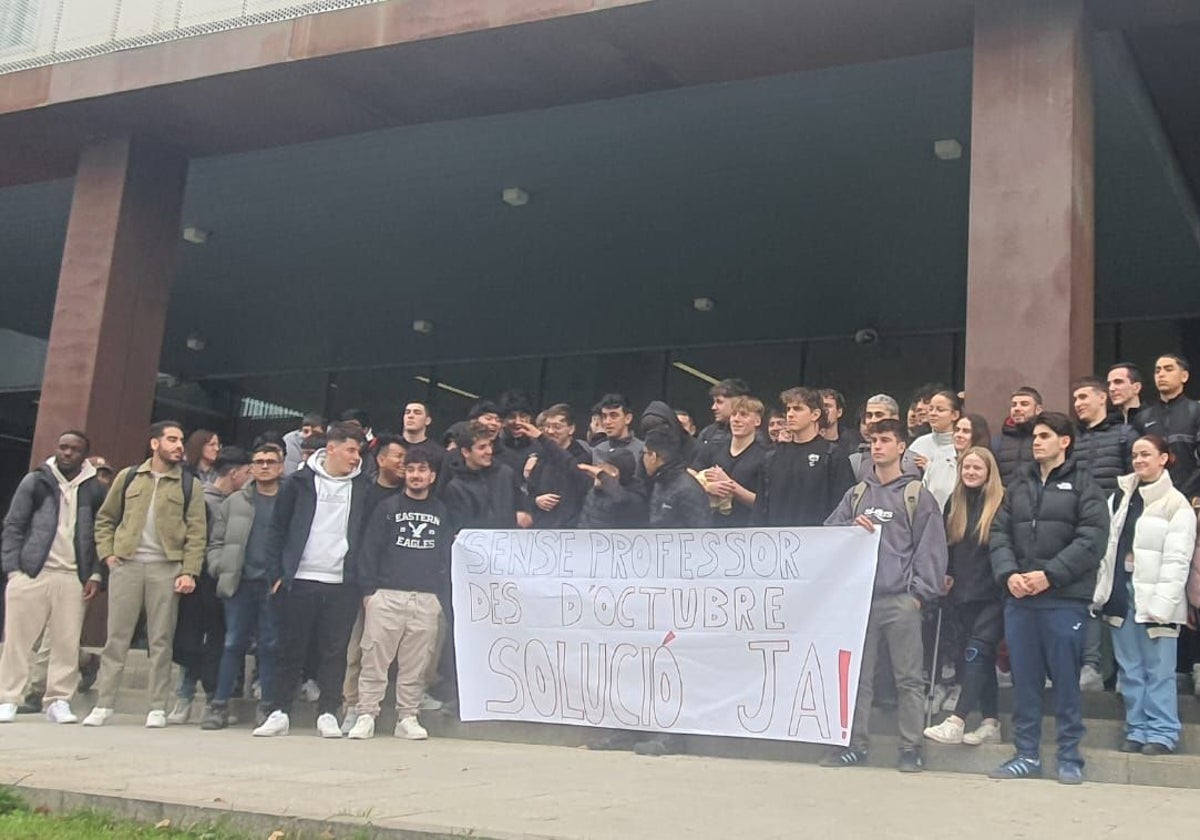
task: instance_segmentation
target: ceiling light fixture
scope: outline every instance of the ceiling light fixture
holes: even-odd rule
[[[530,200],[530,194],[520,187],[507,187],[502,192],[502,198],[503,202],[512,207],[519,207],[527,205]]]
[[[937,158],[944,161],[951,161],[960,159],[963,154],[963,147],[959,141],[951,138],[934,141],[934,153]]]
[[[476,400],[480,399],[479,395],[455,387],[439,381],[436,383],[437,387],[446,391],[468,399]],[[430,377],[418,375],[414,379],[428,386],[431,382]]]
[[[182,235],[183,240],[191,244],[202,245],[206,243],[209,237],[209,232],[197,227],[191,226],[183,228]]]
[[[423,319],[418,319],[413,321],[412,328],[414,332],[424,335],[432,334],[434,330],[434,325],[431,321]]]
[[[206,347],[206,340],[199,333],[190,333],[186,339],[186,347],[193,352],[202,352]]]
[[[693,299],[693,306],[696,311],[703,312],[711,312],[715,307],[715,301],[708,297],[698,297]]]
[[[677,369],[684,373],[688,374],[712,385],[718,384],[720,380],[683,362],[676,361],[671,364]]]

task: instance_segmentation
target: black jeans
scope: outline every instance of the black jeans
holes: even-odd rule
[[[957,619],[967,639],[962,654],[960,678],[961,692],[954,714],[964,719],[978,707],[984,718],[996,718],[998,711],[998,682],[995,670],[996,652],[1003,635],[1004,605],[1000,600],[967,602],[956,606]]]
[[[342,703],[342,688],[347,665],[347,649],[360,600],[357,588],[351,585],[295,580],[289,589],[282,589],[274,596],[279,639],[276,683],[270,694],[273,708],[288,713],[298,690],[310,644],[316,643],[318,657],[315,677],[320,689],[320,698],[317,705],[318,714],[337,714]]]

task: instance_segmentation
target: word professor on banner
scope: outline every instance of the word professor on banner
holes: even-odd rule
[[[664,732],[755,737],[841,745],[848,743],[876,564],[879,536],[854,527],[654,531],[462,531],[453,546],[453,591],[461,718],[465,720],[518,720]]]

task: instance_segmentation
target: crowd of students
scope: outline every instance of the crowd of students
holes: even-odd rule
[[[54,723],[76,723],[71,701],[81,681],[80,636],[89,602],[107,590],[107,624],[93,706],[82,725],[101,726],[110,721],[134,636],[144,631],[149,657],[146,727],[187,723],[201,687],[207,700],[200,728],[217,731],[232,724],[231,700],[253,690],[259,698],[253,735],[286,736],[297,697],[315,700],[320,737],[371,738],[394,670],[398,738],[427,738],[418,713],[456,703],[449,565],[452,537],[463,528],[645,528],[857,526],[882,533],[850,744],[825,756],[826,767],[855,767],[868,757],[870,712],[880,677],[894,681],[900,732],[899,770],[921,771],[923,741],[972,745],[1000,741],[999,680],[1012,679],[1014,757],[991,773],[996,778],[1039,777],[1043,687],[1053,682],[1058,728],[1057,775],[1064,784],[1083,781],[1081,694],[1114,679],[1127,705],[1124,751],[1163,755],[1179,747],[1176,671],[1200,678],[1195,621],[1200,589],[1194,498],[1200,491],[1200,404],[1186,398],[1187,360],[1167,353],[1154,364],[1155,399],[1142,400],[1143,375],[1131,362],[1073,384],[1073,416],[1046,410],[1036,388],[1019,387],[994,439],[984,417],[963,412],[964,395],[933,384],[918,391],[902,420],[900,402],[885,393],[867,398],[853,428],[840,392],[792,387],[769,409],[741,379],[722,380],[711,388],[713,422],[698,433],[691,417],[655,400],[636,419],[627,399],[613,392],[597,401],[585,430],[565,403],[537,412],[519,392],[480,402],[435,443],[427,404],[408,402],[399,434],[376,434],[364,412],[351,410],[332,424],[313,414],[287,435],[264,434],[249,447],[221,446],[217,434],[164,420],[150,428],[147,460],[117,472],[92,454],[85,431],[64,431],[55,453],[21,482],[4,522],[5,642],[0,662],[0,723],[40,710]],[[616,733],[590,745],[662,756],[681,748],[671,733]],[[927,683],[953,683],[937,697],[951,714],[926,727]],[[1105,663],[1103,637],[1109,626],[1115,663]],[[926,617],[940,610],[932,646]],[[250,651],[256,670],[244,679]]]

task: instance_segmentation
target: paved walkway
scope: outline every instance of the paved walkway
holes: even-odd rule
[[[380,827],[437,833],[472,833],[474,837],[635,838],[795,838],[799,830],[818,836],[913,838],[1006,838],[1085,837],[1123,830],[1156,837],[1184,837],[1195,833],[1197,794],[1192,790],[1093,784],[1070,789],[1051,782],[995,782],[954,773],[911,776],[874,768],[831,770],[795,763],[687,757],[657,759],[565,748],[447,739],[405,743],[386,735],[369,742],[322,741],[306,730],[281,739],[252,739],[245,729],[203,733],[193,726],[148,732],[131,716],[118,716],[117,724],[98,729],[57,726],[27,716],[0,728],[0,783],[286,817],[358,819]]]

